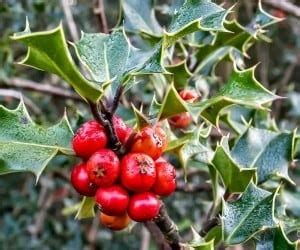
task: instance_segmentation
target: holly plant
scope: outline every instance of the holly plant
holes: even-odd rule
[[[76,219],[98,216],[103,226],[113,230],[131,229],[142,222],[153,235],[161,233],[166,249],[215,249],[234,245],[251,243],[255,249],[296,249],[298,244],[288,237],[297,231],[297,220],[289,217],[295,204],[287,203],[286,195],[296,188],[293,178],[289,174],[289,168],[294,162],[293,157],[298,136],[296,131],[281,131],[270,114],[272,101],[284,102],[274,89],[269,90],[255,78],[255,70],[257,66],[247,67],[248,51],[254,43],[269,41],[267,29],[281,20],[264,11],[260,3],[252,21],[243,26],[234,18],[235,6],[225,8],[214,3],[210,0],[193,0],[177,1],[164,7],[164,17],[168,24],[164,26],[155,18],[153,1],[123,0],[121,4],[119,24],[107,33],[82,33],[79,41],[67,42],[62,24],[53,29],[45,31],[31,31],[28,21],[24,31],[14,34],[11,39],[27,46],[27,53],[19,64],[54,74],[70,85],[86,103],[87,110],[93,118],[82,121],[73,132],[66,113],[57,124],[48,127],[35,123],[31,118],[22,100],[13,111],[0,105],[0,174],[30,172],[34,174],[37,182],[50,160],[59,154],[77,158],[78,162],[70,171],[70,182],[83,201],[68,209],[76,214]],[[165,200],[171,200],[180,188],[188,191],[193,189],[189,184],[191,172],[208,187],[204,190],[194,190],[195,197],[204,191],[210,194],[206,196],[205,218],[199,223],[190,223],[189,231],[193,237],[186,237],[168,213],[169,207]],[[228,77],[220,77],[218,69],[226,66],[230,69]],[[145,88],[148,95],[136,96],[138,88]],[[130,120],[125,115],[126,111],[132,114]],[[183,197],[180,203],[186,203]]]

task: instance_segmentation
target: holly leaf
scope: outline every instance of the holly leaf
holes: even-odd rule
[[[242,134],[249,128],[253,114],[254,114],[254,110],[236,105],[227,108],[222,115],[221,119],[229,125],[236,133],[240,135]]]
[[[228,141],[228,137],[223,137],[221,143],[217,145],[217,147],[213,158],[211,162],[218,172],[219,173],[226,188],[230,193],[242,192],[246,189],[249,184],[251,180],[255,180],[256,170],[255,168],[241,168],[233,159],[230,154],[229,150]]]
[[[212,35],[208,36],[210,43],[205,40],[198,41],[206,47],[201,46],[196,56],[201,62],[195,70],[196,73],[204,75],[209,75],[213,73],[216,66],[222,59],[229,59],[235,63],[240,69],[244,69],[244,57],[248,57],[247,52],[248,50],[257,39],[266,40],[266,39],[263,35],[266,31],[263,29],[281,20],[265,12],[262,8],[261,3],[259,3],[259,7],[256,14],[249,24],[244,27],[235,20],[223,22],[226,30],[231,32],[218,32],[213,39]],[[199,47],[192,38],[187,40],[190,45]]]
[[[82,201],[75,217],[77,219],[83,219],[88,218],[95,217],[95,208],[94,210],[95,205],[95,201],[93,197],[83,197]]]
[[[56,154],[60,152],[66,154],[73,154],[70,144],[73,134],[69,123],[66,116],[57,124],[51,127],[45,127],[35,124],[30,117],[23,102],[21,101],[17,108],[13,110],[6,109],[4,106],[0,106],[0,174],[6,174],[16,172],[31,172],[35,175],[37,180],[48,163]]]
[[[29,26],[27,26],[24,32],[14,34],[12,37],[13,40],[22,42],[28,46],[27,55],[19,64],[25,65],[55,74],[59,76],[68,83],[84,98],[92,101],[96,101],[102,93],[101,87],[92,82],[87,80],[80,72],[73,61],[67,46],[67,44],[61,23],[57,28],[48,31],[36,32],[30,32]]]
[[[189,161],[190,160],[195,159],[195,161],[202,163],[207,164],[210,162],[213,155],[213,153],[211,149],[205,145],[203,145],[200,141],[201,127],[196,129],[195,129],[191,138],[184,144],[180,148],[178,152],[180,161],[183,167],[185,172],[186,172],[187,165]]]
[[[239,200],[232,202],[227,202],[223,201],[222,222],[223,234],[223,238],[226,244],[229,245],[239,244],[246,241],[252,237],[259,232],[268,228],[272,228],[276,226],[274,215],[274,201],[278,190],[275,192],[273,194],[254,185],[252,181],[250,183],[245,191],[242,195]]]
[[[206,242],[205,239],[200,236],[196,230],[192,227],[191,226],[192,234],[192,240],[189,244],[189,246],[196,250],[214,250],[214,239],[211,240]]]
[[[161,105],[160,108],[159,112],[156,119],[160,120],[171,117],[172,116],[183,112],[187,112],[188,108],[185,101],[181,98],[174,86],[172,83],[169,88]]]
[[[188,34],[194,32],[198,30],[213,31],[226,31],[223,25],[226,17],[230,10],[226,10],[214,3],[209,0],[186,0],[182,6],[174,14],[172,20],[166,31],[164,35],[164,41],[166,46],[169,46],[179,39]]]
[[[141,112],[143,111],[138,110],[132,103],[132,107],[134,112],[136,123],[137,129],[139,129],[139,130],[146,126],[148,126],[150,123],[149,119]]]
[[[77,54],[80,60],[86,67],[92,75],[95,81],[112,81],[107,91],[108,95],[113,96],[116,90],[120,85],[128,82],[132,75],[156,73],[167,73],[161,63],[162,51],[161,44],[159,43],[154,46],[151,50],[143,51],[132,46],[129,41],[123,29],[121,28],[116,30],[111,34],[95,33],[83,33],[81,39],[74,44]]]
[[[256,109],[266,109],[265,104],[280,98],[269,91],[265,88],[255,79],[254,74],[255,67],[246,70],[240,71],[235,69],[228,81],[221,89],[218,94],[207,100],[203,101],[193,104],[188,104],[190,112],[194,114],[194,116],[201,115],[202,119],[203,118],[212,124],[218,127],[220,112],[225,108],[233,104],[237,104],[249,107]]]
[[[258,8],[254,18],[253,18],[251,23],[247,25],[247,29],[249,33],[250,33],[255,37],[261,33],[264,33],[264,28],[265,28],[275,23],[282,21],[283,19],[273,16],[268,13],[262,8],[261,1],[259,1],[258,4]]]
[[[296,242],[292,242],[288,239],[283,230],[281,226],[278,226],[278,227],[274,229],[270,229],[265,231],[260,234],[257,240],[256,246],[256,250],[266,250],[264,249],[273,250],[297,250],[298,243]]]
[[[124,25],[126,30],[132,32],[140,32],[148,34],[155,37],[162,35],[162,29],[155,17],[153,5],[153,0],[144,0],[142,5],[139,0],[122,0],[122,6],[124,14]]]
[[[295,135],[295,133],[280,133],[262,129],[253,128],[249,128],[238,140],[232,149],[231,154],[234,160],[241,166],[245,168],[256,168],[257,170],[258,183],[261,183],[275,176],[276,177],[283,178],[292,183],[293,183],[288,174],[288,164],[293,158]]]
[[[172,73],[172,82],[174,82],[174,85],[176,89],[184,88],[187,86],[189,78],[193,75],[192,74],[189,70],[187,66],[186,61],[183,61],[179,63],[178,64],[166,66],[166,70],[171,73]]]

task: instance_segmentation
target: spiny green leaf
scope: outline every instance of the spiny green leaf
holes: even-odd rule
[[[262,8],[261,1],[259,1],[258,6],[258,8],[254,18],[250,24],[248,26],[247,24],[247,29],[255,38],[259,33],[263,33],[264,31],[263,29],[269,26],[282,20],[281,18],[276,18],[278,17],[273,16],[268,13]]]
[[[188,79],[192,76],[192,74],[189,70],[187,66],[186,61],[183,61],[175,65],[172,65],[166,66],[166,70],[174,75],[172,75],[172,76],[175,88],[178,89],[186,87],[188,83]]]
[[[189,161],[193,158],[195,158],[197,162],[202,162],[200,163],[208,164],[211,160],[213,153],[211,149],[200,142],[200,138],[201,128],[202,127],[195,129],[192,136],[188,142],[184,144],[183,145],[179,150],[179,158],[182,165],[185,171],[186,171],[187,165]]]
[[[185,144],[193,137],[193,133],[192,132],[185,134],[186,135],[179,137],[181,138],[177,138],[168,142],[168,145],[166,151],[170,151],[179,149],[179,148]]]
[[[57,124],[51,127],[43,127],[34,123],[31,119],[22,101],[19,105],[15,110],[10,110],[0,105],[0,174],[5,174],[15,172],[24,172],[26,171],[34,173],[36,176],[37,180],[49,161],[59,152],[67,154],[73,154],[70,144],[73,134],[69,123],[66,116]]]
[[[244,133],[248,128],[250,125],[251,119],[254,112],[254,111],[255,110],[244,107],[236,105],[235,105],[228,107],[224,113],[222,115],[221,119],[227,123],[235,132],[239,134],[239,135]]]
[[[254,78],[254,73],[255,67],[242,71],[235,70],[228,81],[218,93],[218,94],[211,98],[210,99],[193,104],[188,104],[190,110],[194,108],[194,115],[200,114],[203,118],[211,123],[216,126],[218,126],[220,112],[226,107],[233,104],[237,104],[258,109],[266,109],[263,105],[274,100],[280,97],[275,95],[266,89]]]
[[[124,13],[124,25],[126,30],[133,32],[141,32],[149,34],[153,36],[162,36],[162,29],[155,17],[153,6],[153,0],[144,0],[142,4],[139,0],[123,0],[122,5]]]
[[[297,246],[298,246],[297,242],[292,242],[288,239],[283,230],[281,226],[278,226],[278,227],[274,229],[270,229],[265,231],[260,234],[257,240],[256,246],[256,250],[298,250]]]
[[[256,186],[251,182],[250,183],[246,190],[242,195],[238,201],[232,202],[223,202],[222,220],[223,236],[224,241],[228,245],[232,245],[241,243],[247,240],[252,237],[263,229],[275,227],[276,225],[274,217],[274,202],[277,191],[273,194]]]
[[[80,220],[81,219],[90,218],[95,216],[95,208],[94,210],[95,205],[95,201],[93,197],[84,197],[82,200],[80,207],[75,217],[75,218]]]
[[[92,34],[83,33],[82,38],[74,44],[79,58],[91,73],[96,81],[112,81],[109,87],[106,91],[106,96],[113,96],[116,90],[120,84],[124,84],[128,82],[132,75],[156,73],[167,73],[161,63],[162,51],[161,44],[159,43],[154,46],[151,50],[145,51],[135,48],[131,45],[123,29],[121,28],[109,35],[100,33],[90,33]]]
[[[133,110],[135,115],[136,125],[139,130],[146,126],[147,126],[151,123],[150,122],[146,116],[139,110],[133,105],[132,106]]]
[[[265,181],[274,176],[286,179],[292,183],[294,182],[288,177],[288,164],[293,159],[294,137],[294,133],[278,133],[267,130],[253,128],[249,128],[239,139],[234,146],[231,153],[234,160],[241,166],[245,168],[257,168],[258,182],[260,183]]]
[[[30,33],[27,29],[27,32],[17,33],[12,37],[13,40],[20,41],[26,44],[28,47],[27,56],[19,63],[21,64],[29,66],[55,74],[59,76],[67,82],[84,98],[95,102],[100,96],[102,92],[101,88],[92,82],[89,81],[84,78],[74,63],[68,49],[63,30],[61,24],[58,27],[52,30],[40,32],[36,32]]]
[[[213,166],[216,168],[220,175],[227,190],[231,193],[242,192],[246,189],[248,185],[251,180],[255,179],[256,169],[252,168],[242,168],[234,161],[230,155],[228,143],[228,139],[226,136],[217,147],[212,161]]]
[[[177,40],[188,34],[199,30],[222,31],[226,31],[223,25],[224,22],[229,10],[226,10],[214,3],[209,0],[186,0],[182,7],[176,11],[171,22],[166,31],[164,35],[164,41],[167,47],[169,46]]]
[[[173,84],[171,84],[166,94],[162,104],[161,103],[160,111],[159,111],[157,119],[159,120],[167,118],[180,113],[188,111],[188,109],[185,102],[180,96],[175,88]]]
[[[235,63],[240,69],[244,69],[244,56],[247,56],[247,50],[251,47],[255,40],[259,38],[263,39],[262,35],[265,31],[262,29],[268,26],[281,20],[266,13],[262,8],[260,3],[259,5],[258,12],[250,23],[245,27],[239,24],[236,20],[230,21],[225,21],[224,26],[226,30],[231,32],[217,32],[214,38],[210,38],[211,43],[207,43],[202,46],[198,45],[200,48],[196,55],[196,56],[201,62],[194,72],[201,74],[208,75],[214,73],[214,69],[218,62],[225,58],[225,59],[229,59]],[[195,46],[193,41],[187,40],[193,46]],[[202,43],[201,39],[199,42]]]
[[[207,242],[206,243],[205,238],[204,240],[192,226],[191,228],[193,236],[192,240],[189,244],[189,246],[196,250],[214,250],[214,239],[211,240]]]

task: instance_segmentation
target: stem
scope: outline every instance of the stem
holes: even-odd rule
[[[215,217],[211,219],[206,222],[205,223],[203,227],[199,233],[201,237],[207,236],[206,235],[211,229],[219,224],[219,219],[216,217]]]
[[[101,105],[101,109],[99,109],[99,105],[91,102],[89,102],[90,107],[92,113],[94,117],[105,129],[108,135],[109,139],[109,145],[112,150],[118,153],[121,148],[121,144],[116,134],[115,130],[113,126],[112,118],[113,118],[112,114],[108,112],[105,106],[100,102],[99,104]]]
[[[108,33],[109,29],[108,31],[108,26],[106,17],[105,13],[103,0],[97,0],[97,6],[94,10],[94,13],[97,14],[99,21],[101,29],[101,32],[106,33]]]
[[[158,216],[153,220],[156,225],[160,230],[169,244],[172,249],[181,249],[180,243],[181,239],[176,225],[173,221],[168,214],[165,206],[162,202]]]

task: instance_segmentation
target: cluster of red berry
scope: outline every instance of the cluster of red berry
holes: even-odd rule
[[[161,156],[167,145],[167,138],[163,129],[159,126],[149,126],[144,128],[135,134],[128,153],[120,157],[108,147],[108,139],[103,126],[96,121],[92,120],[85,123],[80,127],[74,136],[72,143],[76,155],[82,158],[84,162],[77,165],[73,168],[71,175],[71,182],[76,191],[82,195],[94,197],[97,204],[101,211],[100,216],[101,223],[114,230],[120,230],[126,227],[130,223],[130,218],[135,221],[141,222],[153,219],[158,215],[160,207],[160,202],[156,196],[168,196],[176,189],[176,173],[174,167]],[[114,130],[120,142],[124,145],[132,133],[132,129],[125,124],[121,118],[114,116],[113,121]]]

